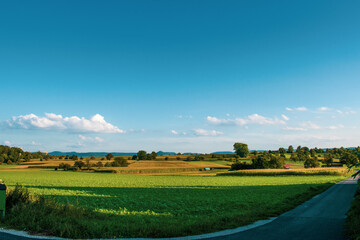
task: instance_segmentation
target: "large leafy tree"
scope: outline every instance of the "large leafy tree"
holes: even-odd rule
[[[243,143],[236,143],[233,145],[235,153],[239,156],[242,157],[246,157],[250,154],[249,153],[248,145]]]
[[[143,150],[139,150],[141,151],[138,151],[137,155],[137,159],[140,160],[146,160],[147,158],[147,152]]]

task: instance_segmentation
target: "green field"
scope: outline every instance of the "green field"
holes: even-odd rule
[[[208,176],[163,176],[129,175],[39,170],[17,170],[15,171],[0,171],[0,179],[4,180],[10,188],[18,182],[28,188],[32,194],[39,194],[53,198],[58,202],[87,208],[96,212],[101,217],[83,222],[83,229],[78,233],[61,231],[52,226],[51,232],[56,235],[78,238],[90,237],[161,237],[180,236],[204,233],[241,226],[260,219],[277,215],[292,208],[338,181],[343,180],[344,176],[290,176],[268,177]],[[50,226],[40,227],[28,226],[17,222],[18,228],[26,228],[35,232]]]

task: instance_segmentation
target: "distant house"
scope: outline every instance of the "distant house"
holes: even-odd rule
[[[284,165],[285,169],[290,169],[290,168],[289,164],[286,164]]]

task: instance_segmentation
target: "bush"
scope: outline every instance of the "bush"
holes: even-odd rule
[[[317,158],[318,157],[313,157],[315,158],[309,158],[305,160],[304,165],[305,168],[315,168],[320,166],[320,164]]]
[[[239,161],[231,165],[231,169],[229,170],[240,170],[253,169],[253,165],[251,164],[249,164],[245,162],[239,162]]]
[[[261,155],[253,159],[252,160],[252,164],[254,169],[265,169],[269,167],[269,163],[268,163],[270,159],[271,158],[267,155],[263,154],[264,155]]]
[[[59,165],[59,169],[63,169],[65,171],[69,170],[71,166],[69,165],[71,164],[64,163],[60,163]]]
[[[29,191],[21,185],[17,184],[13,190],[9,190],[6,195],[6,210],[8,210],[12,208],[14,206],[18,204],[24,204],[29,203],[31,199]]]
[[[284,157],[280,157],[272,156],[271,155],[270,160],[268,164],[268,167],[272,169],[283,169],[285,164],[285,160]]]
[[[116,157],[112,163],[112,166],[115,167],[127,167],[129,164],[127,160],[128,159],[126,159],[122,157]]]

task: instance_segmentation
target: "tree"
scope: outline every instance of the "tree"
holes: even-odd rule
[[[359,162],[358,158],[354,153],[346,152],[340,157],[340,161],[342,164],[346,164],[348,167],[353,165]]]
[[[147,156],[147,152],[143,150],[139,150],[141,151],[138,151],[137,155],[137,159],[140,160],[146,160]]]
[[[262,154],[262,155],[255,157],[257,158],[252,159],[252,165],[254,169],[265,169],[269,167],[270,154]]]
[[[157,153],[154,151],[152,151],[151,155],[151,159],[155,160],[157,156]]]
[[[100,161],[99,161],[94,165],[99,168],[103,167],[103,163]]]
[[[292,145],[291,144],[288,148],[287,152],[289,153],[293,153],[294,151],[294,149]]]
[[[332,167],[331,166],[333,162],[333,156],[330,154],[325,154],[324,159],[322,162],[328,167]]]
[[[319,162],[317,158],[318,157],[313,157],[315,158],[307,158],[309,159],[305,160],[304,165],[305,168],[315,168],[320,166]]]
[[[96,157],[92,156],[91,155],[90,160],[95,160],[95,158]]]
[[[121,157],[116,157],[114,160],[114,162],[112,164],[113,167],[127,167],[129,164],[127,160],[125,158]]]
[[[106,159],[109,160],[110,160],[114,157],[112,153],[108,153],[106,156]]]
[[[285,149],[281,147],[280,149],[279,147],[279,153],[281,154],[285,154],[286,152],[286,150]]]
[[[85,163],[82,161],[75,161],[74,166],[75,167],[80,169],[85,166]]]
[[[270,161],[268,162],[268,166],[269,168],[278,169],[283,169],[285,164],[285,159],[283,157],[279,157],[272,155],[270,157]]]
[[[76,161],[74,160],[78,160],[78,156],[76,155],[72,155],[70,158],[70,159]]]
[[[248,156],[249,154],[249,152],[248,145],[243,143],[236,143],[233,145],[235,153],[238,155],[243,158]]]

